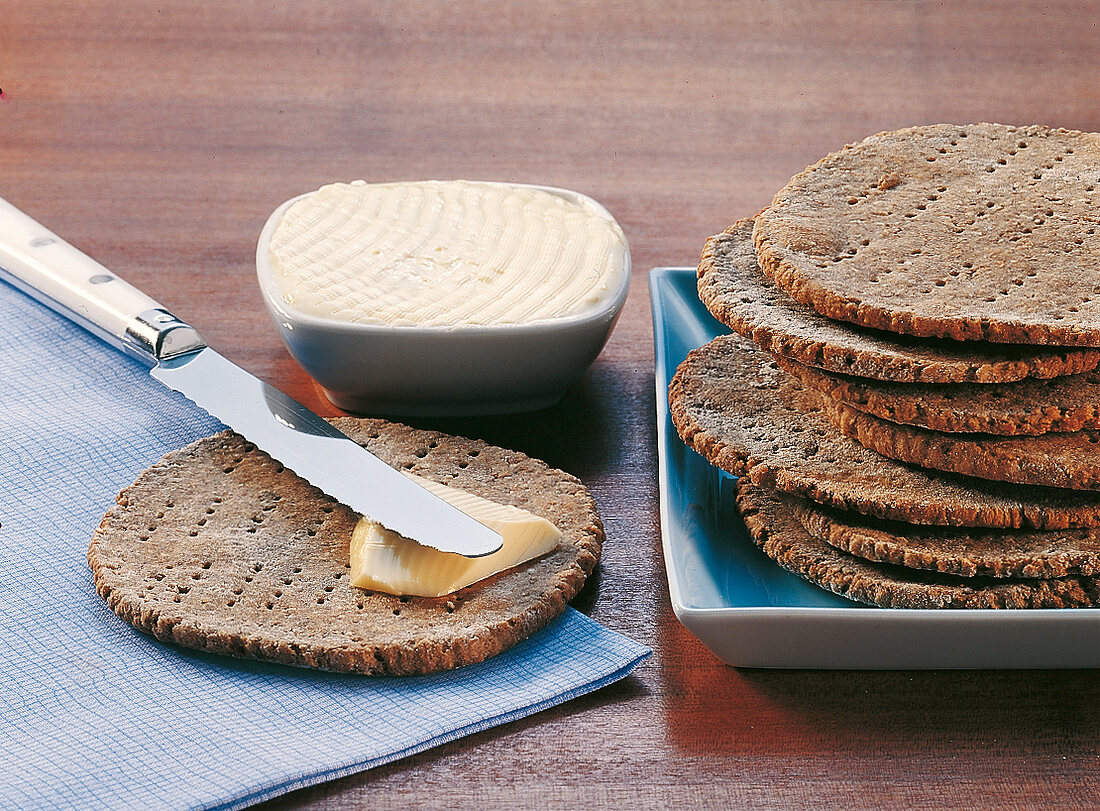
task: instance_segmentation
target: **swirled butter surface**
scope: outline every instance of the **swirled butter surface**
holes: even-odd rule
[[[329,184],[291,204],[273,231],[269,247],[277,290],[286,304],[305,314],[364,324],[440,327],[520,324],[595,311],[610,299],[623,280],[627,247],[622,230],[606,211],[586,198],[567,198],[538,188],[510,184],[459,180],[369,184],[363,181]]]

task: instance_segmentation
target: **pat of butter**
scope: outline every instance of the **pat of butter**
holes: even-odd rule
[[[504,546],[496,552],[479,558],[471,558],[430,548],[389,530],[369,518],[363,517],[352,532],[350,560],[351,564],[350,582],[352,586],[395,594],[437,597],[451,593],[495,574],[549,552],[558,545],[562,533],[552,522],[519,508],[490,501],[470,493],[406,474],[430,491],[501,534]]]
[[[581,196],[567,197],[538,188],[514,184],[455,180],[369,184],[363,181],[329,184],[293,203],[274,228],[269,247],[276,286],[284,302],[302,313],[356,323],[396,326],[444,327],[519,324],[596,311],[614,295],[625,273],[626,241],[620,226],[601,206]]]

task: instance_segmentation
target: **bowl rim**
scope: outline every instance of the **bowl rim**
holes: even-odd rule
[[[465,335],[506,335],[579,328],[592,324],[601,324],[615,318],[624,305],[631,285],[632,267],[629,245],[624,232],[623,271],[618,286],[600,308],[577,315],[564,315],[518,324],[429,326],[364,324],[305,313],[282,301],[274,287],[274,270],[267,247],[278,222],[288,208],[316,191],[312,190],[290,198],[278,206],[267,218],[258,238],[256,252],[257,279],[265,305],[278,317],[315,330],[327,330],[366,335],[385,334],[452,335],[459,331]],[[618,226],[616,219],[605,206],[585,194],[568,189],[544,185],[501,181],[468,181],[475,183],[497,183],[514,187],[541,190],[571,201],[589,203]]]

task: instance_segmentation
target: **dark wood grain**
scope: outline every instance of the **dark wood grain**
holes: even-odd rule
[[[627,230],[636,270],[630,301],[604,355],[559,407],[500,419],[416,421],[521,449],[579,475],[595,491],[609,536],[601,570],[575,603],[598,621],[654,647],[655,655],[635,675],[594,695],[366,773],[270,802],[270,808],[792,808],[1097,807],[1100,803],[1100,679],[1092,672],[743,672],[721,665],[672,617],[662,568],[657,510],[652,341],[645,272],[656,265],[694,265],[705,237],[760,209],[792,174],[832,149],[876,131],[936,121],[1036,123],[1100,131],[1100,12],[1094,3],[929,2],[925,1],[435,3],[422,0],[350,3],[47,1],[0,0],[0,193],[195,323],[211,342],[235,360],[326,414],[337,413],[284,351],[266,317],[254,280],[254,247],[262,221],[279,202],[331,180],[453,178],[517,180],[574,188],[605,202]]]

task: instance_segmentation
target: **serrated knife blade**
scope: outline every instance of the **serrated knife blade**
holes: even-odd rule
[[[489,554],[502,547],[502,536],[425,489],[372,454],[316,414],[207,347],[191,326],[7,202],[0,198],[0,276],[98,336],[151,364],[151,377],[188,398],[301,477],[350,508],[379,522],[385,527],[434,548],[471,557]]]

